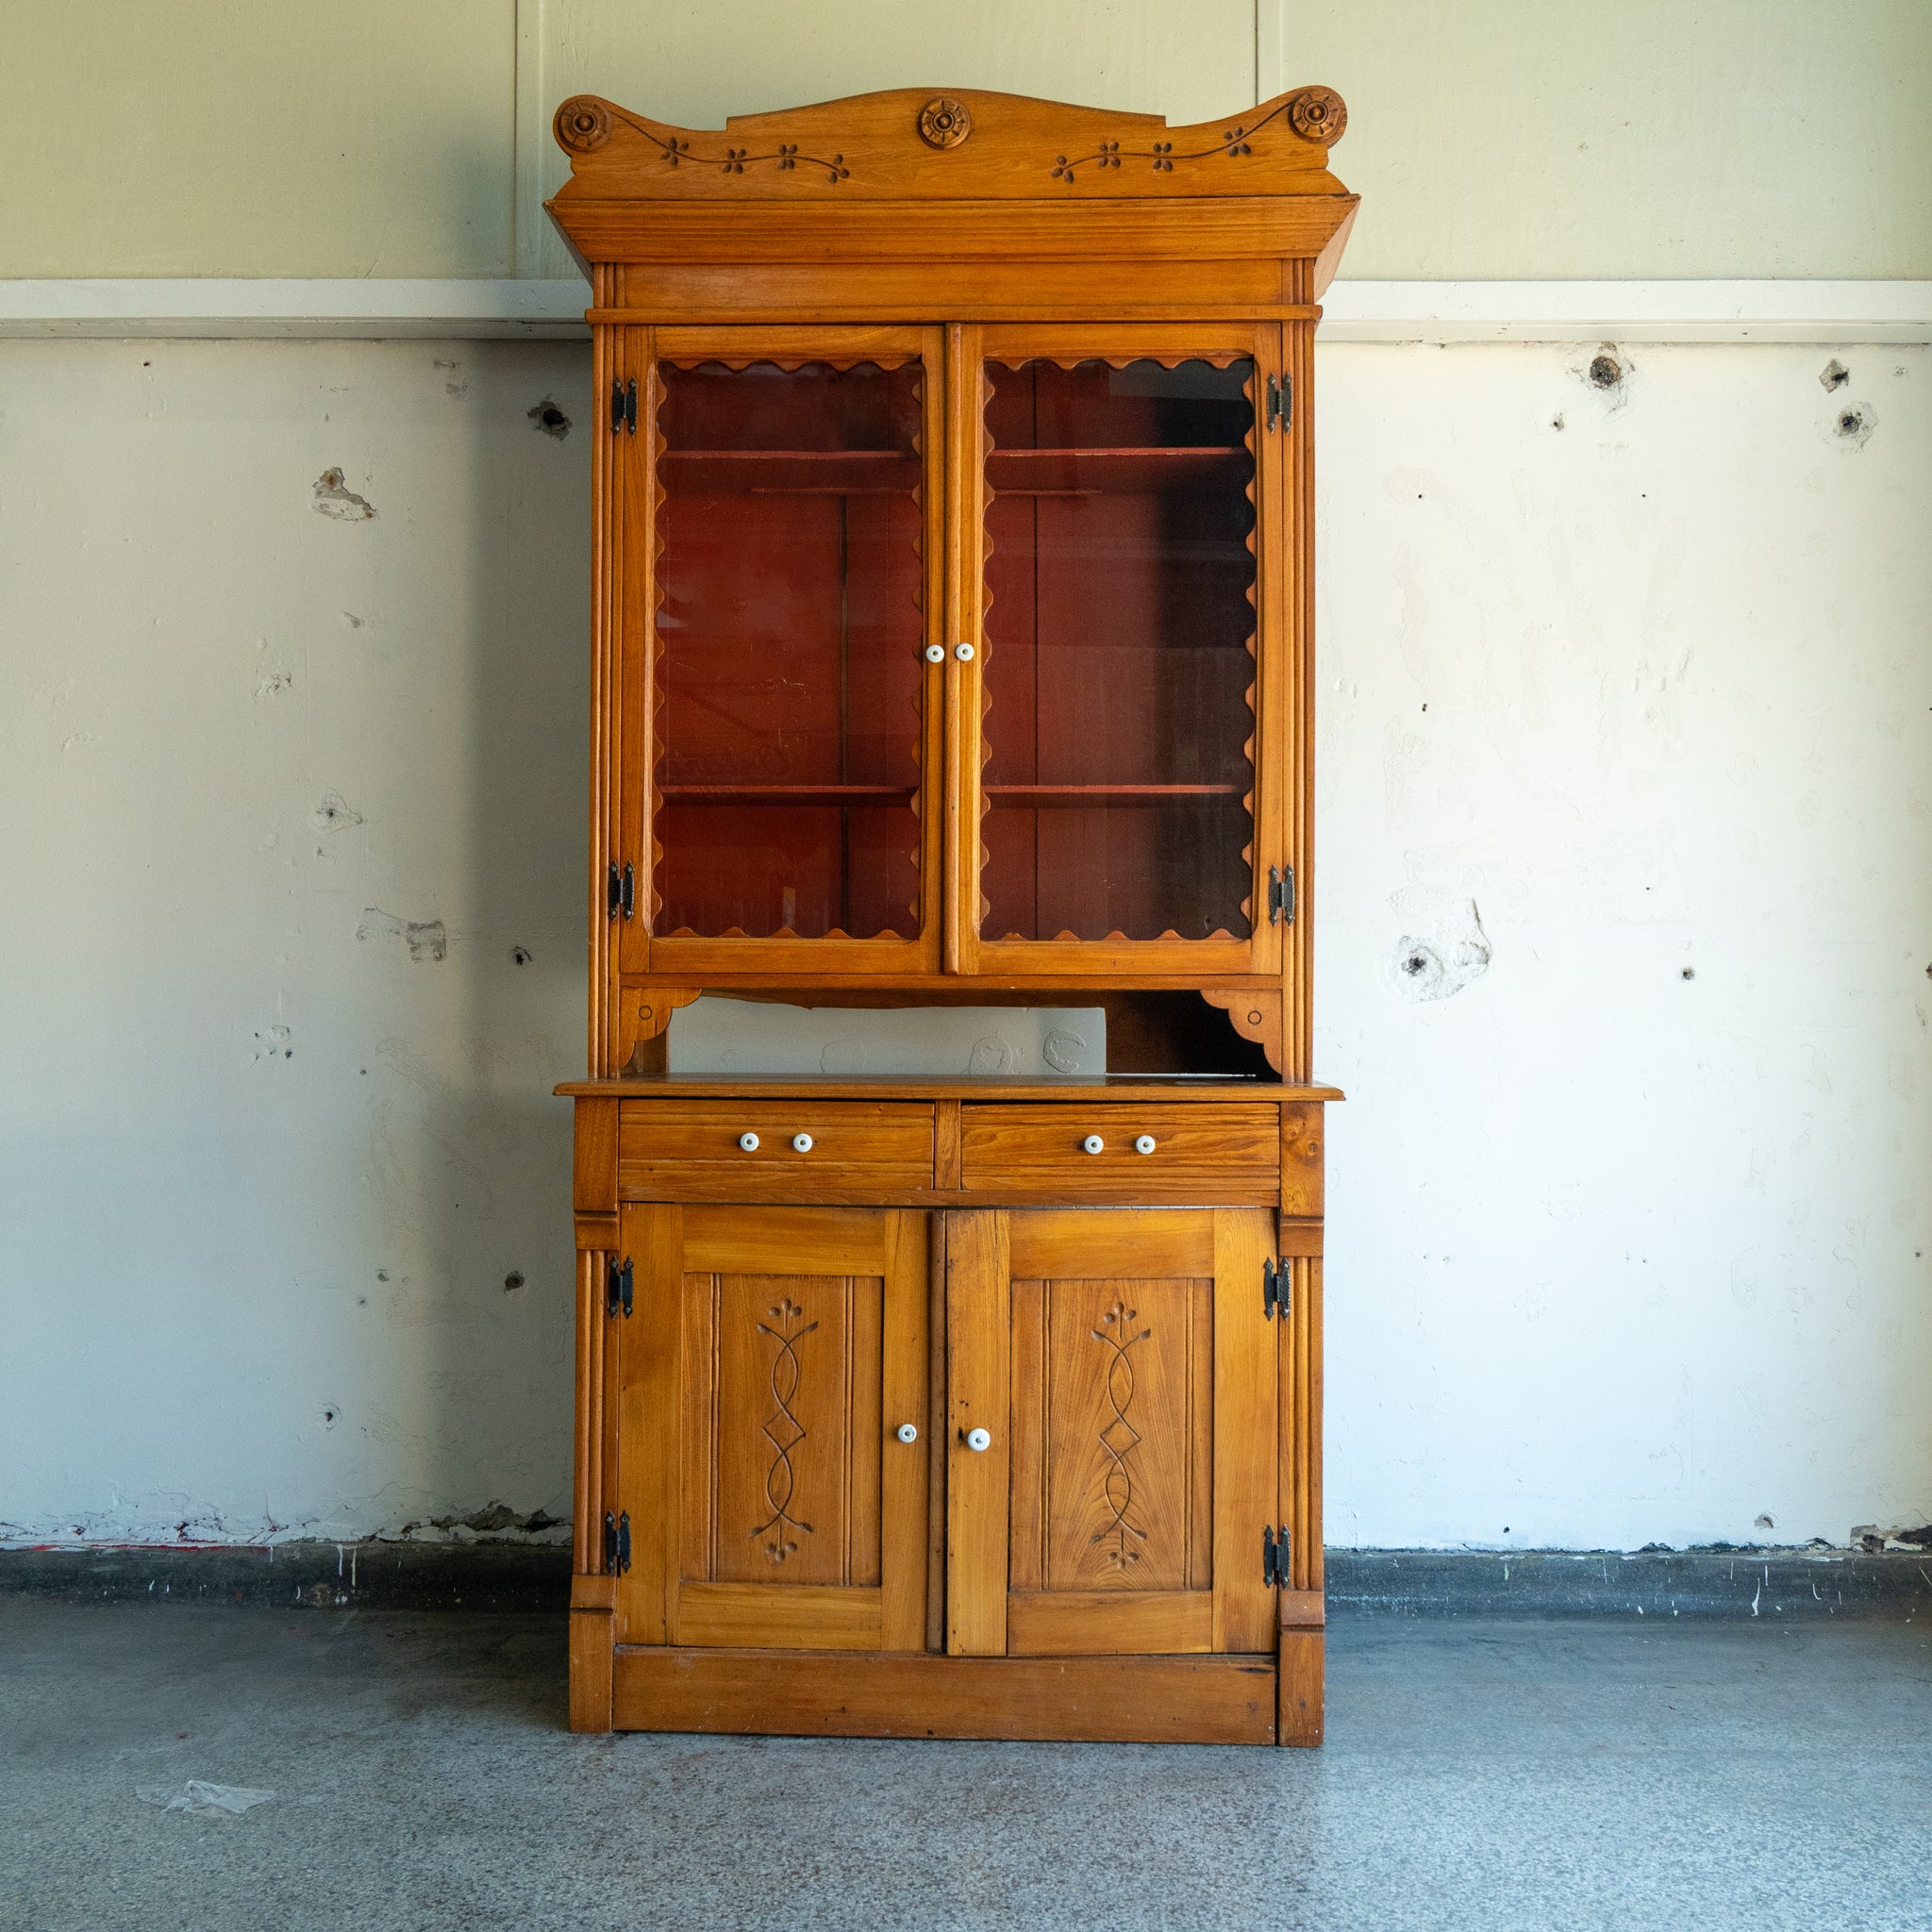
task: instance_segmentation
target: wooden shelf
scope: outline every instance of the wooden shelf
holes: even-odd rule
[[[760,785],[709,785],[660,784],[657,789],[658,799],[664,804],[710,805],[776,805],[845,807],[911,801],[917,794],[917,786],[879,786],[857,784],[777,784]]]
[[[715,494],[813,494],[911,496],[923,475],[919,454],[901,450],[672,450],[659,453],[658,468],[667,485],[682,491]]]
[[[1133,784],[1122,785],[983,785],[983,795],[992,804],[1029,808],[1087,807],[1111,805],[1157,806],[1211,799],[1240,799],[1251,787],[1238,784]]]
[[[986,468],[988,486],[996,495],[1133,493],[1245,481],[1252,469],[1252,454],[1243,446],[1202,446],[1020,448],[995,448],[988,454]]]

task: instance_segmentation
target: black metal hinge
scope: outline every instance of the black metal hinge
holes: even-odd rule
[[[636,380],[612,380],[610,420],[612,434],[636,433],[638,418],[638,393]]]
[[[1296,908],[1296,891],[1294,872],[1291,866],[1281,868],[1271,866],[1269,870],[1269,922],[1274,924],[1293,922]]]
[[[1289,1588],[1291,1541],[1288,1527],[1283,1525],[1277,1540],[1272,1527],[1264,1526],[1262,1562],[1264,1587]]]
[[[608,918],[614,920],[621,914],[626,920],[633,918],[635,903],[635,877],[633,865],[626,863],[621,868],[612,861],[608,868],[607,882]]]
[[[1263,1286],[1264,1318],[1273,1319],[1278,1309],[1285,1318],[1289,1314],[1291,1272],[1289,1265],[1268,1257],[1263,1263]]]
[[[617,1517],[608,1512],[605,1519],[605,1560],[607,1574],[623,1574],[631,1567],[630,1527],[627,1512]]]
[[[1265,427],[1271,431],[1278,427],[1287,427],[1291,420],[1292,395],[1291,377],[1286,375],[1277,377],[1272,375],[1267,377],[1265,388],[1266,413]]]
[[[632,1260],[626,1257],[621,1264],[614,1257],[609,1261],[607,1277],[607,1316],[614,1317],[621,1313],[627,1318],[632,1314],[634,1295],[634,1274]]]

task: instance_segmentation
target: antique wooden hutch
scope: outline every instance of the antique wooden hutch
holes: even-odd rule
[[[1322,1729],[1321,1260],[1323,1087],[1309,1084],[1313,328],[1356,204],[1325,164],[1345,115],[1329,90],[1307,88],[1200,127],[991,93],[895,91],[689,131],[583,96],[555,116],[574,176],[548,207],[591,277],[596,394],[590,1077],[575,1084],[577,1369],[571,1717],[574,1727],[1315,1743]],[[705,991],[809,1004],[1105,1006],[1109,1072],[1088,1079],[674,1079],[664,1047],[672,1014]]]

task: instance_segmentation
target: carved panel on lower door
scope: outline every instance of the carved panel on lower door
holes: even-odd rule
[[[871,1585],[879,1581],[877,1427],[881,1283],[875,1278],[719,1274],[709,1277],[715,1369],[711,1400],[699,1424],[710,1449],[710,1579],[743,1583]]]
[[[1094,1279],[1014,1282],[1014,1501],[1011,1577],[1014,1590],[1146,1592],[1207,1587],[1211,1543],[1211,1294],[1208,1281],[1183,1279]]]

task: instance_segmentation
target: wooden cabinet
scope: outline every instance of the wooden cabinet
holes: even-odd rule
[[[1202,127],[980,92],[892,92],[687,131],[587,96],[557,112],[573,176],[549,208],[590,275],[595,372],[589,1078],[575,1084],[578,1332],[572,1722],[575,1726],[1309,1742],[1321,1736],[1320,1326],[1323,1107],[1339,1095],[1311,1082],[1312,335],[1356,202],[1326,166],[1344,112],[1329,91],[1311,87]],[[1097,1081],[674,1081],[664,1041],[676,1009],[706,992],[836,1004],[1105,1005],[1110,1074]]]

